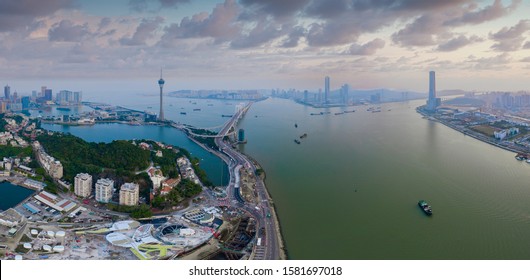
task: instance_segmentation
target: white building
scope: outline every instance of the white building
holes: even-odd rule
[[[84,173],[80,173],[79,175],[78,173],[74,179],[74,192],[76,195],[84,198],[89,197],[92,191],[92,178],[93,177],[88,174]]]
[[[95,193],[96,201],[103,203],[107,203],[111,201],[113,193],[114,193],[114,181],[109,179],[101,178],[96,182],[95,189]]]
[[[119,202],[120,205],[126,205],[133,206],[138,204],[139,198],[139,185],[134,183],[126,183],[122,185],[120,189]]]

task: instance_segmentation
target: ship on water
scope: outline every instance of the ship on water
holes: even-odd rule
[[[430,207],[426,201],[422,200],[421,199],[418,203],[418,205],[423,211],[426,215],[431,216],[432,214],[432,208]]]

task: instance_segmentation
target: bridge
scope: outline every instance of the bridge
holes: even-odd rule
[[[210,138],[219,138],[221,139],[227,136],[233,135],[237,133],[235,127],[249,109],[254,102],[250,102],[243,107],[239,108],[236,112],[227,122],[222,125],[217,126],[208,128],[195,128],[181,124],[175,123],[174,121],[170,121],[170,126],[186,131],[190,135],[195,137]],[[217,134],[198,134],[192,131],[192,129],[199,130],[210,130],[217,128],[222,128]]]

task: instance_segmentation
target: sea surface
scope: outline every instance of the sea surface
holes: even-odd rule
[[[0,211],[3,211],[15,206],[22,201],[34,193],[34,191],[20,186],[11,184],[10,182],[5,181],[0,183]]]
[[[380,105],[381,112],[373,113],[365,106],[325,109],[317,109],[301,105],[289,100],[271,98],[254,104],[239,126],[244,129],[248,143],[239,147],[262,165],[267,175],[266,183],[278,213],[289,256],[293,259],[530,259],[530,164],[514,160],[514,154],[466,136],[443,125],[423,118],[414,109],[424,101],[415,101]],[[150,138],[185,147],[197,155],[201,153],[180,132],[158,127],[137,127],[113,124],[88,127],[47,127],[55,130],[66,131],[90,141],[108,141],[115,139]],[[234,112],[235,104],[229,102],[167,98],[166,117],[181,122],[201,127],[214,127],[224,123],[221,114]],[[204,166],[210,177],[221,178],[224,171],[220,164],[212,164],[212,168]],[[433,216],[427,217],[416,204],[421,199],[426,200],[433,208]],[[130,101],[130,108],[157,110],[156,99],[150,105],[141,100],[134,104]],[[215,162],[214,156],[205,152],[204,163]],[[357,112],[334,115],[346,110]],[[321,112],[330,112],[323,115],[310,115]],[[187,115],[181,115],[180,110],[186,110]],[[309,136],[302,139],[298,138],[305,133]],[[302,144],[296,144],[293,139],[299,139]],[[200,105],[201,111],[192,111]]]

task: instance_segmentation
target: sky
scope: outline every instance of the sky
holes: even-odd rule
[[[386,88],[424,92],[428,91],[428,71],[436,71],[437,89],[459,89],[475,91],[505,91],[530,90],[530,0],[494,0],[482,1],[460,0],[429,1],[423,0],[141,0],[0,0],[0,82],[22,93],[36,90],[45,85],[56,90],[63,89],[102,92],[156,92],[160,69],[164,69],[165,88],[169,91],[184,89],[282,89],[317,90],[324,86],[324,76],[330,76],[332,88],[338,88],[346,82],[354,89]]]

